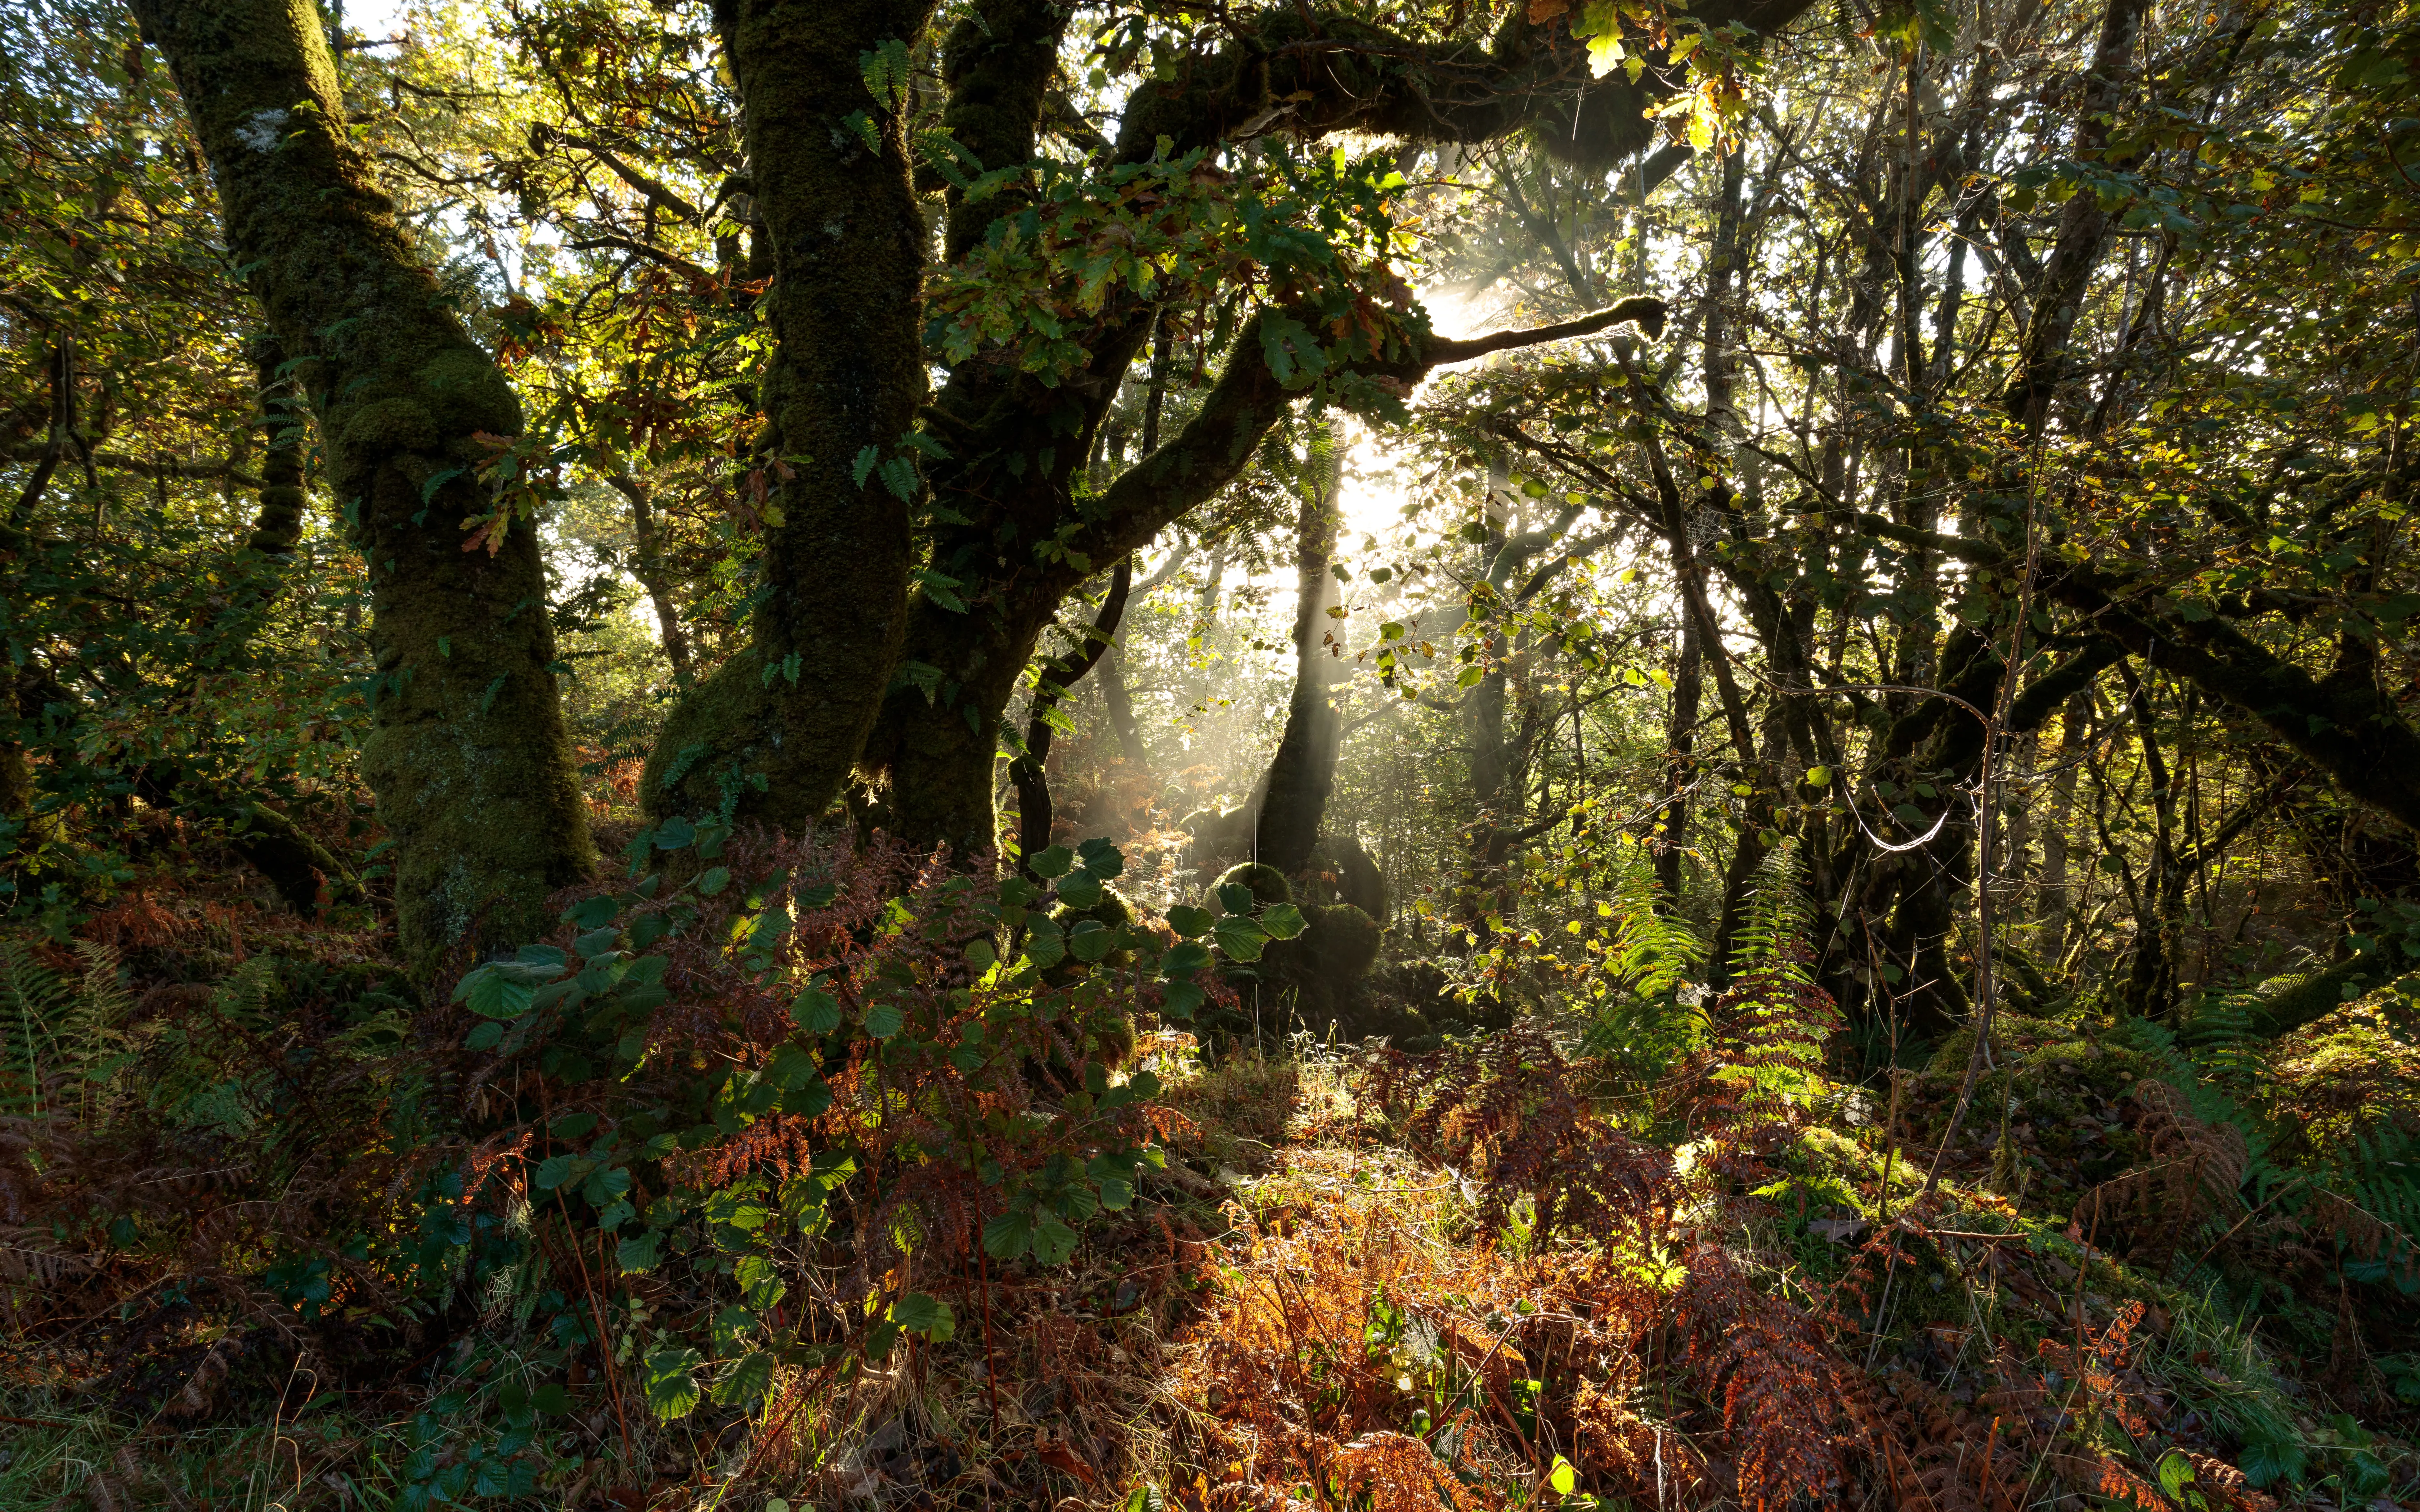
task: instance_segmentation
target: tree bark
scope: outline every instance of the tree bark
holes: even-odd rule
[[[643,776],[642,800],[650,813],[702,812],[799,829],[820,817],[840,794],[889,691],[907,631],[911,509],[923,489],[907,440],[927,391],[919,304],[926,230],[910,178],[904,98],[876,99],[860,59],[917,43],[930,19],[932,0],[718,0],[714,15],[739,93],[756,207],[772,239],[774,271],[765,316],[774,346],[761,393],[766,423],[753,453],[768,489],[760,594],[748,648],[722,664],[676,705]],[[848,120],[867,117],[878,134],[870,148]]]
[[[2054,963],[2063,958],[2071,909],[2069,895],[2070,835],[2078,773],[2086,748],[2086,733],[2089,720],[2089,699],[2080,692],[2069,698],[2062,714],[2056,770],[2051,780],[2051,808],[2044,825],[2042,841],[2043,856],[2034,952],[2039,959]]]
[[[1047,764],[1054,732],[1047,717],[1066,694],[1108,651],[1127,605],[1132,586],[1132,558],[1121,559],[1100,609],[1078,645],[1046,664],[1036,684],[1028,727],[1025,752],[1011,764],[1010,776],[1019,800],[1019,867],[1030,872],[1030,857],[1051,843],[1053,814],[1047,776]]]
[[[1342,726],[1336,699],[1350,667],[1339,656],[1331,628],[1343,623],[1327,612],[1339,603],[1338,580],[1331,571],[1341,522],[1340,499],[1342,457],[1331,426],[1321,425],[1309,463],[1309,475],[1299,479],[1296,559],[1298,597],[1294,635],[1297,667],[1285,726],[1271,763],[1256,829],[1255,858],[1292,877],[1309,863],[1333,787]]]
[[[546,896],[590,874],[597,864],[559,701],[537,532],[527,524],[501,532],[493,550],[464,550],[465,531],[495,509],[475,475],[489,452],[482,438],[514,437],[522,428],[519,405],[503,373],[471,338],[405,240],[368,166],[351,144],[333,61],[315,8],[289,0],[135,0],[145,37],[167,56],[218,186],[228,243],[312,398],[328,455],[330,486],[370,564],[376,714],[362,765],[395,848],[398,943],[410,971],[425,980],[457,949],[493,950],[535,938],[552,924]]]
[[[680,620],[661,555],[659,538],[654,516],[652,491],[647,485],[625,471],[610,475],[606,481],[631,505],[634,546],[634,575],[648,596],[658,620],[661,644],[678,683],[685,687],[693,680],[693,667],[689,639]]]

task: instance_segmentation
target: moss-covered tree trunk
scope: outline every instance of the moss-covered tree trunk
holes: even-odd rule
[[[555,656],[535,529],[517,521],[494,549],[466,549],[467,529],[495,507],[476,477],[490,439],[518,435],[521,417],[512,389],[410,249],[365,161],[349,143],[342,97],[317,8],[302,0],[134,0],[145,38],[166,55],[217,182],[227,241],[317,409],[332,490],[369,563],[378,683],[364,770],[393,843],[399,944],[413,971],[430,975],[456,947],[501,948],[532,938],[549,925],[546,895],[590,874],[596,862],[552,671]]]
[[[739,93],[754,201],[773,244],[773,284],[765,310],[775,348],[763,383],[764,427],[753,452],[770,491],[751,646],[701,682],[676,707],[646,768],[642,797],[650,810],[749,817],[794,829],[812,822],[839,796],[889,688],[906,634],[912,503],[919,486],[906,440],[928,391],[919,325],[925,228],[910,180],[905,126],[908,59],[930,20],[931,0],[720,0],[715,18]]]

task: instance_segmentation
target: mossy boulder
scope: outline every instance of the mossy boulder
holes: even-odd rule
[[[1385,918],[1387,898],[1385,878],[1374,857],[1351,835],[1326,835],[1319,841],[1303,873],[1297,896],[1307,902],[1351,904],[1373,918]]]
[[[1308,926],[1300,940],[1305,968],[1328,980],[1338,982],[1357,980],[1367,974],[1378,956],[1381,940],[1381,927],[1362,909],[1349,903],[1306,909]]]
[[[1274,867],[1256,862],[1247,862],[1231,868],[1220,875],[1212,886],[1205,904],[1215,912],[1225,912],[1221,893],[1231,886],[1241,886],[1249,889],[1257,907],[1264,908],[1295,902],[1293,888],[1283,873]]]

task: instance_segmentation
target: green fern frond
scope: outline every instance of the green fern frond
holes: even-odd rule
[[[1814,918],[1813,903],[1798,882],[1798,857],[1794,841],[1785,839],[1761,860],[1733,947],[1730,973],[1736,980],[1778,970],[1790,980],[1805,980],[1802,961]]]
[[[45,1110],[45,1085],[65,1070],[58,1031],[74,1003],[74,988],[56,973],[40,964],[21,940],[0,940],[0,1111],[18,1114],[38,1114]]]
[[[1689,921],[1667,905],[1648,846],[1634,840],[1617,840],[1611,872],[1611,896],[1598,904],[1600,915],[1610,920],[1605,934],[1604,970],[1609,989],[1583,1041],[1586,1053],[1615,1063],[1629,1080],[1650,1081],[1703,1041],[1708,1021],[1699,1004],[1681,995],[1707,959],[1707,945]]]

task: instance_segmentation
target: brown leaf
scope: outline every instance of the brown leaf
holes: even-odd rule
[[[1053,1444],[1037,1446],[1036,1456],[1049,1466],[1071,1475],[1087,1486],[1095,1483],[1098,1477],[1094,1470],[1063,1446]]]

